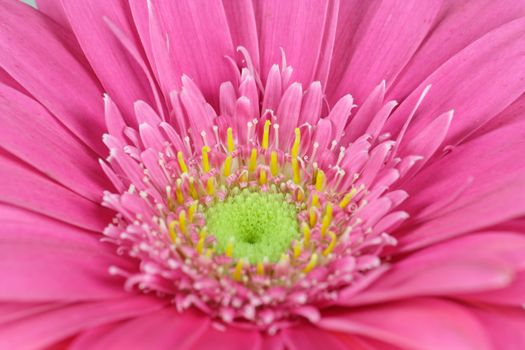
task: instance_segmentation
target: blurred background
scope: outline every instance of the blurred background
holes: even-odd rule
[[[22,0],[22,2],[24,2],[33,6],[36,7],[35,0]]]

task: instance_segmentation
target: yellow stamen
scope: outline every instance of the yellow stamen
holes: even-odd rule
[[[245,169],[244,172],[243,170],[240,176],[240,182],[242,182],[247,183],[249,179],[248,177],[248,173]]]
[[[309,262],[305,268],[302,270],[306,273],[308,273],[317,265],[318,257],[316,253],[313,253],[311,257]]]
[[[234,246],[233,244],[233,240],[229,240],[228,244],[227,245],[225,250],[225,254],[227,257],[231,257],[233,253]]]
[[[271,175],[275,177],[278,173],[278,164],[277,153],[276,151],[272,151],[271,154],[270,167]]]
[[[233,279],[236,281],[240,281],[242,276],[242,272],[244,263],[243,259],[239,259],[237,262],[233,275]]]
[[[339,204],[340,208],[342,209],[346,208],[353,198],[357,192],[357,190],[356,188],[352,188],[352,190],[344,196],[340,203]]]
[[[328,233],[329,237],[330,235],[331,240],[329,244],[325,250],[323,251],[323,255],[326,256],[328,256],[333,250],[335,246],[337,239],[337,238],[334,232],[330,231]]]
[[[204,244],[206,239],[206,233],[203,229],[200,233],[199,242],[198,240],[196,251],[197,249],[198,254],[202,254],[204,248]]]
[[[251,152],[248,169],[250,173],[251,173],[255,172],[257,165],[257,149],[253,148],[251,151]]]
[[[319,205],[319,196],[315,193],[312,194],[311,206],[316,207],[320,206]]]
[[[207,194],[211,196],[212,195],[215,193],[214,184],[214,178],[210,177],[207,181],[206,188]]]
[[[195,200],[196,200],[199,198],[195,185],[195,181],[193,177],[190,177],[189,182],[189,189],[191,197]]]
[[[330,221],[333,217],[333,207],[332,203],[328,202],[326,205],[325,210],[325,216],[329,217],[330,219]]]
[[[235,151],[235,146],[233,136],[233,132],[231,127],[227,129],[227,148],[229,153],[233,153],[234,149]]]
[[[310,227],[314,227],[316,225],[317,221],[317,216],[316,211],[314,207],[310,207],[309,210],[309,219]]]
[[[265,170],[261,168],[259,176],[259,181],[261,185],[265,185],[267,182],[267,175]]]
[[[304,243],[304,247],[308,247],[310,243],[311,236],[311,232],[310,229],[307,224],[303,223],[302,226],[302,228],[304,239],[303,238]]]
[[[264,266],[263,262],[258,262],[256,266],[256,271],[257,275],[261,276],[264,275]]]
[[[186,213],[183,209],[179,214],[179,228],[182,233],[187,234],[187,222]]]
[[[182,185],[182,181],[181,179],[177,179],[176,184],[175,195],[176,193],[176,198],[179,204],[183,204],[184,202],[184,197],[181,189]]]
[[[262,147],[264,150],[268,149],[269,141],[269,134],[271,122],[268,120],[266,120],[264,125],[263,138],[262,143]]]
[[[209,172],[211,168],[210,167],[208,152],[210,151],[210,148],[207,146],[203,146],[202,149],[202,167],[204,172]]]
[[[176,221],[171,221],[169,224],[169,233],[171,240],[175,243],[177,239],[177,234],[175,228],[178,224],[178,222]]]
[[[317,172],[316,181],[315,186],[317,191],[322,191],[324,183],[325,175],[323,171],[319,169]]]
[[[187,173],[188,172],[188,168],[185,162],[183,154],[180,150],[177,154],[177,157],[180,168],[183,173]]]
[[[304,190],[300,187],[299,187],[296,193],[296,198],[298,202],[302,202],[304,199],[305,195]]]
[[[299,163],[296,158],[292,158],[291,163],[292,161],[293,175],[293,179],[296,184],[299,184],[301,180],[300,177],[300,172]]]
[[[196,201],[194,201],[190,206],[188,209],[188,218],[190,222],[192,222],[194,217],[194,215],[197,209],[198,202]]]
[[[294,250],[294,254],[293,255],[296,260],[301,254],[301,245],[299,241],[295,241],[293,249]]]
[[[331,223],[331,218],[329,215],[325,215],[322,220],[321,227],[321,237],[325,238],[324,237]]]
[[[229,176],[231,172],[232,161],[232,157],[230,154],[225,160],[223,166],[223,174],[226,178],[227,177]]]
[[[300,130],[299,128],[295,128],[295,139],[292,148],[291,153],[292,159],[294,159],[298,157],[300,144],[301,138]]]

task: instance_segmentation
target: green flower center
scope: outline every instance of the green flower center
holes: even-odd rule
[[[218,202],[209,207],[205,213],[207,230],[217,239],[216,250],[222,254],[230,249],[232,257],[239,259],[246,259],[252,264],[263,261],[266,257],[269,262],[277,262],[283,253],[289,250],[292,240],[299,237],[297,217],[297,210],[295,206],[286,201],[284,194],[280,193],[252,191],[245,189],[227,197],[224,201]]]

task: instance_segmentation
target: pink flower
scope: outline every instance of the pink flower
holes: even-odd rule
[[[39,12],[14,0],[3,0],[0,11],[0,349],[477,349],[521,349],[525,347],[525,117],[525,3],[517,1],[315,1],[131,1],[41,0]]]

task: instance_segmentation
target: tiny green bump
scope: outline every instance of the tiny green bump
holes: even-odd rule
[[[266,256],[269,262],[277,262],[283,254],[290,248],[291,242],[300,235],[297,219],[297,210],[295,205],[287,202],[284,195],[280,193],[270,192],[251,191],[247,189],[235,191],[223,201],[217,202],[208,208],[205,213],[208,232],[215,236],[217,242],[216,251],[223,254],[230,240],[234,241],[233,257],[237,259],[246,258],[252,264],[263,261]]]

